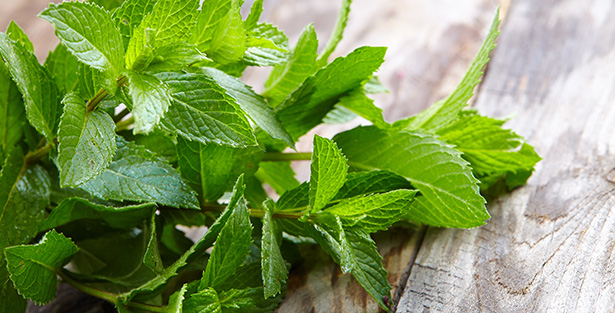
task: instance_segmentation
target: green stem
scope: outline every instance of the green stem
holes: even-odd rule
[[[132,116],[124,120],[120,121],[116,123],[116,131],[119,132],[125,130],[127,130],[130,126],[134,124],[134,116]]]
[[[266,162],[269,161],[307,161],[311,160],[312,156],[312,152],[293,152],[289,153],[273,152],[269,152],[271,153],[266,153],[262,161]]]
[[[116,115],[115,115],[113,119],[115,123],[117,123],[123,119],[124,117],[130,113],[130,109],[129,111],[128,108],[125,108],[121,111]]]
[[[201,211],[205,213],[206,212],[222,212],[226,207],[226,205],[212,204],[205,204],[201,206]],[[275,218],[294,219],[298,219],[302,217],[303,213],[281,212],[277,212],[279,213],[274,213],[272,217]],[[261,218],[265,216],[265,211],[260,209],[249,208],[251,217]]]

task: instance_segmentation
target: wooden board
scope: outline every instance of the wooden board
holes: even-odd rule
[[[507,125],[527,137],[544,159],[527,185],[490,203],[488,207],[493,217],[486,226],[472,230],[429,229],[417,256],[397,312],[613,312],[615,308],[615,197],[613,169],[615,165],[615,4],[611,1],[546,1],[514,0],[475,106],[482,113],[499,116],[517,114]]]

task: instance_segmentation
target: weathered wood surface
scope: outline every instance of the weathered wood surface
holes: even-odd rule
[[[482,113],[499,116],[517,114],[508,125],[529,139],[543,159],[527,186],[488,204],[492,217],[487,225],[473,230],[455,230],[429,229],[418,253],[397,312],[615,312],[615,186],[612,172],[615,161],[615,3],[610,0],[598,1],[546,1],[514,0],[512,4],[487,75],[480,90],[475,107]]]

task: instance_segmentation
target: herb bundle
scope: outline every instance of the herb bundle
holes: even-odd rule
[[[387,311],[391,287],[371,234],[403,221],[441,227],[470,228],[484,224],[489,217],[481,191],[500,186],[511,188],[524,184],[540,158],[522,137],[502,127],[504,122],[465,109],[494,47],[499,21],[497,14],[486,40],[465,77],[450,96],[417,115],[388,124],[368,95],[384,91],[375,75],[387,50],[380,47],[360,47],[346,56],[329,60],[343,34],[352,1],[345,0],[332,36],[319,54],[315,29],[308,24],[293,48],[284,33],[274,25],[260,22],[263,0],[255,0],[246,19],[240,15],[241,0],[158,0],[96,1],[53,4],[39,15],[53,25],[61,42],[41,66],[25,33],[13,22],[0,39],[0,212],[0,312],[25,312],[27,300],[45,304],[54,298],[59,277],[79,290],[114,303],[120,312],[270,312],[282,301],[289,269],[288,256],[302,242],[318,244]],[[373,124],[337,134],[332,140],[315,135],[313,152],[283,152],[323,120],[359,115]],[[238,79],[249,66],[273,67],[261,95]],[[290,161],[311,160],[310,180],[302,183],[295,179]],[[176,226],[207,226],[207,232],[194,243]],[[274,202],[262,188],[267,183],[281,196]]]

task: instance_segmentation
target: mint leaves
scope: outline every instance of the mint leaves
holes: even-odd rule
[[[33,44],[14,22],[0,37],[0,209],[0,312],[25,312],[27,299],[45,304],[54,298],[58,277],[75,288],[115,304],[120,312],[272,312],[283,299],[299,243],[316,243],[386,311],[390,310],[391,285],[371,234],[410,222],[438,227],[472,228],[484,224],[489,217],[481,192],[523,185],[540,159],[530,144],[499,121],[465,109],[495,45],[499,20],[497,15],[485,42],[466,76],[450,96],[417,115],[388,124],[369,94],[386,91],[375,75],[384,60],[386,47],[362,47],[329,62],[348,22],[351,0],[344,0],[332,35],[322,51],[318,51],[318,36],[312,24],[305,27],[297,42],[291,44],[285,33],[274,25],[260,21],[264,1],[254,1],[248,16],[242,16],[240,0],[184,1],[160,0],[121,0],[53,4],[39,15],[52,24],[61,43],[41,66],[33,53]],[[311,151],[291,152],[298,140],[319,124],[353,119],[357,114],[373,124],[342,132],[329,139],[315,134]],[[249,66],[272,67],[264,86],[248,86],[240,76]],[[310,180],[301,183],[295,175],[293,161],[310,161]],[[188,238],[178,225],[207,227],[202,238]]]

